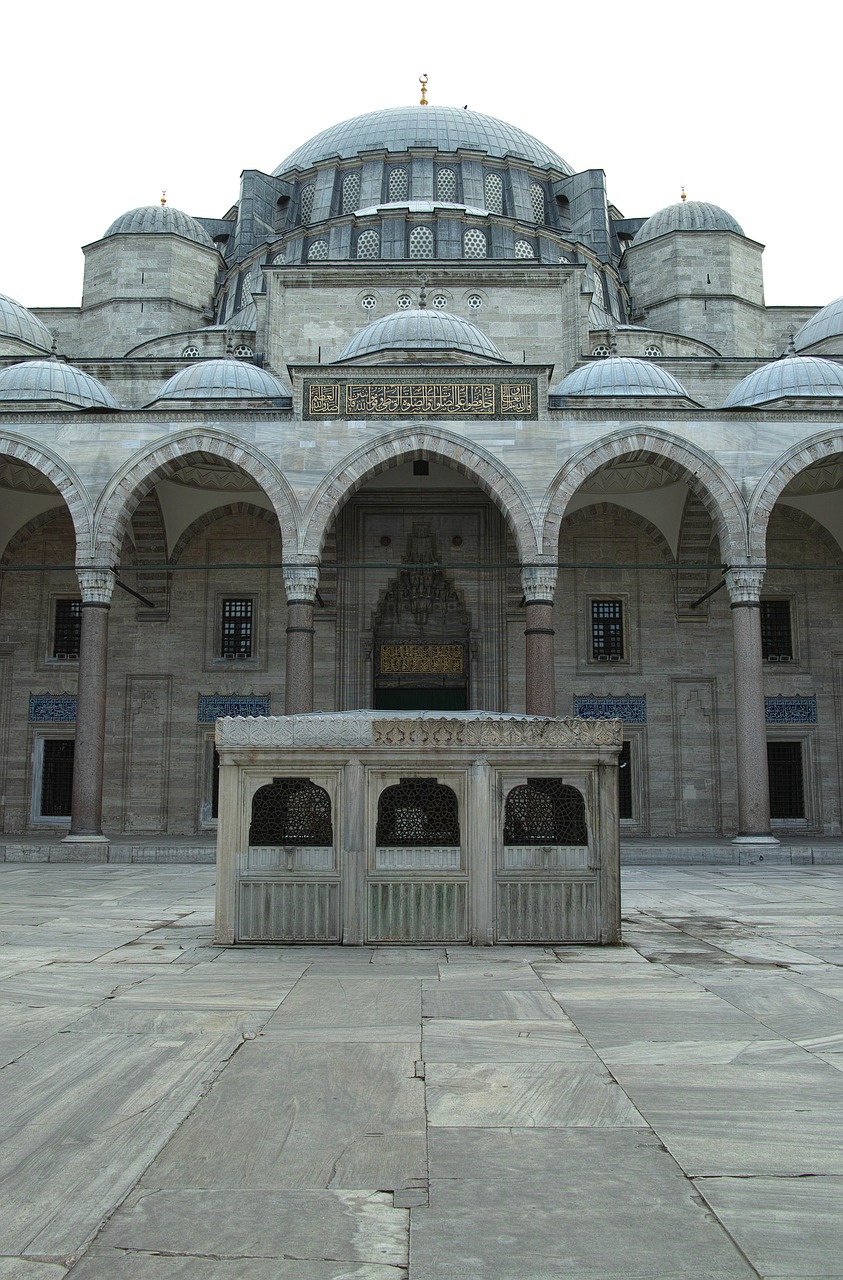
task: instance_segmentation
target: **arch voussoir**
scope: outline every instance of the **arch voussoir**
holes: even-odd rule
[[[831,459],[836,455],[843,455],[843,432],[835,431],[792,447],[773,462],[759,480],[749,504],[750,549],[754,559],[765,560],[768,529],[773,511],[786,487],[803,471],[812,465]]]
[[[54,485],[66,507],[74,528],[77,559],[89,559],[92,553],[93,539],[93,503],[87,490],[81,480],[69,465],[49,448],[36,448],[32,443],[5,431],[0,437],[0,455],[27,464],[42,475]]]

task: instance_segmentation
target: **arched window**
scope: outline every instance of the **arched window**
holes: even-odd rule
[[[533,246],[526,240],[520,239],[515,242],[514,254],[516,258],[523,259],[535,259],[535,254]]]
[[[661,357],[663,353],[661,348],[656,345],[649,345],[645,348],[644,353],[645,357],[656,358]]]
[[[198,347],[192,345],[184,348],[182,354],[182,358],[193,359],[198,358],[201,354]]]
[[[309,780],[301,778],[274,778],[271,784],[264,785],[254,794],[249,835],[249,846],[297,845],[326,847],[333,844],[330,797],[326,791]]]
[[[487,258],[487,242],[484,232],[476,228],[470,228],[464,232],[463,241],[463,257],[471,259]]]
[[[532,778],[524,785],[514,787],[508,795],[505,808],[504,845],[587,845],[584,798],[578,790],[556,778]]]
[[[251,347],[244,344],[242,344],[235,347],[232,353],[235,358],[251,358],[253,355],[253,351]]]
[[[436,181],[436,199],[444,202],[457,202],[457,181],[456,172],[451,168],[443,168],[438,170]]]
[[[604,344],[598,344],[592,349],[591,354],[594,357],[605,358],[611,356],[610,348]]]
[[[353,171],[345,174],[342,185],[342,214],[349,214],[355,212],[360,203],[361,183],[360,172]]]
[[[398,167],[390,170],[388,181],[388,202],[398,202],[407,200],[409,195],[409,183],[408,170],[404,167]]]
[[[484,196],[486,209],[491,213],[502,215],[504,211],[504,195],[503,180],[500,174],[492,172],[485,175],[484,182]]]
[[[460,840],[457,797],[451,788],[438,783],[435,778],[402,778],[400,784],[386,789],[379,796],[376,841],[377,846],[459,846]]]
[[[531,183],[530,188],[530,199],[534,222],[538,225],[545,223],[545,200],[543,188],[539,183]]]
[[[593,275],[593,302],[601,307],[605,309],[605,292],[602,278],[599,273],[595,271]]]
[[[301,223],[306,224],[310,223],[312,217],[315,193],[315,188],[314,184],[309,184],[302,188],[300,195],[300,219]]]
[[[370,228],[363,231],[358,235],[357,244],[356,255],[358,259],[375,259],[379,257],[380,251],[380,240],[378,231]]]
[[[307,255],[308,261],[318,261],[327,260],[328,256],[328,246],[327,241],[321,239],[312,242],[309,247]]]
[[[241,286],[240,299],[240,308],[247,306],[252,300],[251,296],[253,288],[253,274],[250,269],[243,278]]]
[[[426,226],[417,226],[411,231],[409,242],[409,257],[414,258],[432,258],[434,254],[434,239],[432,229]]]

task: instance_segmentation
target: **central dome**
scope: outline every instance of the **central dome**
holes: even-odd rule
[[[273,176],[280,176],[292,169],[305,170],[322,160],[333,158],[349,159],[368,149],[401,152],[413,147],[430,147],[447,153],[462,148],[484,152],[491,158],[501,160],[508,156],[516,157],[540,168],[555,168],[569,175],[574,171],[561,157],[531,135],[496,118],[472,111],[444,106],[405,106],[378,110],[355,117],[324,130],[298,148],[273,171]]]

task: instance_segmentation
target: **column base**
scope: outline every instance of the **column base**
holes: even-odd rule
[[[62,839],[62,843],[108,845],[110,842],[110,838],[102,834],[86,833],[71,834]]]
[[[732,839],[731,844],[740,846],[753,845],[779,846],[780,842],[777,838],[771,835],[762,835],[738,835]]]

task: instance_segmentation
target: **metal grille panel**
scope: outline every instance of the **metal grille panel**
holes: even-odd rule
[[[78,659],[81,635],[81,618],[82,604],[81,599],[56,600],[53,657],[67,660]]]
[[[387,788],[379,796],[376,841],[377,846],[458,846],[460,841],[457,798],[452,789],[430,778],[403,778],[399,785]]]
[[[239,888],[238,919],[238,941],[315,942],[340,942],[340,886],[335,883],[296,883],[272,880],[262,881],[241,881]]]
[[[518,882],[500,882],[498,888],[498,942],[567,942],[595,941],[597,937],[597,890],[595,882],[583,881],[522,881]]]
[[[45,739],[43,745],[42,777],[40,805],[40,814],[44,817],[68,817],[71,813],[71,806],[75,741],[66,739]]]
[[[760,614],[762,649],[762,657],[766,660],[790,660],[793,656],[793,651],[790,606],[789,601],[761,601]]]
[[[797,741],[768,742],[767,747],[771,818],[782,819],[805,818],[804,782],[803,773],[802,742]]]
[[[333,845],[330,797],[326,791],[309,780],[300,778],[275,778],[272,783],[260,788],[253,797],[249,841],[249,846],[266,846],[295,845],[326,846]]]
[[[464,882],[391,881],[369,883],[369,942],[468,942],[468,885]]]
[[[534,845],[587,845],[584,798],[578,790],[556,778],[532,778],[524,785],[514,787],[507,796],[505,812],[504,844],[517,846]]]

